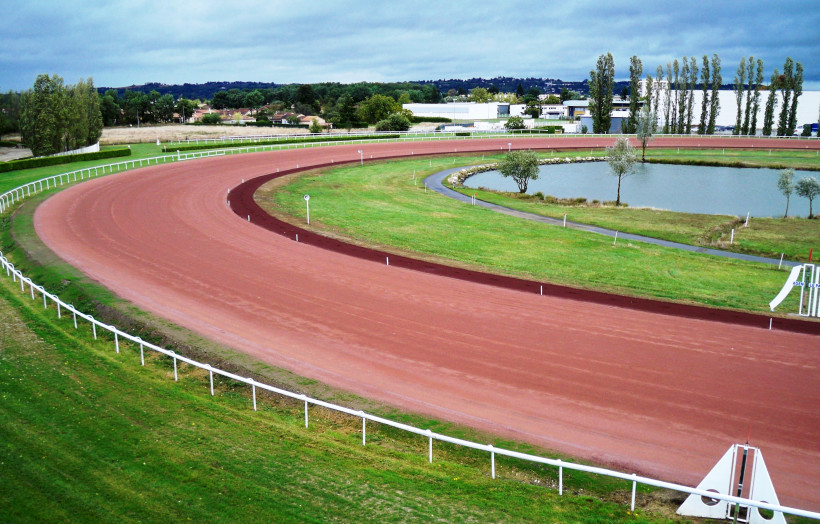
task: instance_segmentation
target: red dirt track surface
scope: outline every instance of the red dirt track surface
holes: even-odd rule
[[[274,234],[236,215],[227,204],[228,193],[241,182],[273,172],[359,159],[358,148],[369,158],[506,149],[510,140],[516,148],[589,147],[608,145],[614,139],[598,138],[511,139],[338,146],[220,157],[146,168],[89,181],[62,191],[41,205],[35,215],[35,230],[52,250],[84,273],[140,307],[274,365],[392,405],[465,424],[590,459],[624,470],[695,485],[733,442],[745,442],[751,428],[750,444],[761,448],[782,504],[820,511],[820,336],[688,317],[480,284],[347,256]],[[783,141],[697,138],[656,139],[652,146],[783,147]],[[787,142],[802,150],[808,142]]]

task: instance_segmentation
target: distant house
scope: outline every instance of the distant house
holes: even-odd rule
[[[303,115],[290,112],[278,112],[271,116],[270,119],[273,123],[284,124],[288,124],[288,118],[295,117],[301,118]]]
[[[299,123],[301,124],[312,125],[313,119],[317,120],[319,125],[324,127],[327,125],[325,120],[320,117],[316,116],[301,116]]]

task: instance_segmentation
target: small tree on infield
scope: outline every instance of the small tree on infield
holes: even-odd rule
[[[820,182],[818,182],[817,178],[810,176],[801,178],[796,184],[795,189],[797,194],[808,199],[809,201],[809,219],[813,219],[813,211],[812,207],[813,199],[820,194]]]
[[[645,162],[645,151],[648,144],[652,139],[654,134],[657,132],[657,116],[655,112],[650,110],[649,106],[645,105],[638,113],[636,123],[636,137],[641,142],[642,152],[641,162]]]
[[[507,178],[512,177],[518,186],[520,194],[526,192],[529,180],[537,180],[539,172],[538,167],[538,159],[534,152],[530,151],[512,151],[501,161],[498,168],[503,177]]]
[[[618,178],[616,206],[620,206],[620,189],[623,178],[633,174],[634,165],[637,160],[637,155],[634,148],[631,145],[627,137],[617,138],[614,145],[606,148],[607,157],[607,161],[612,171],[612,175]]]
[[[781,170],[778,177],[777,186],[780,192],[785,195],[787,200],[786,205],[786,209],[783,218],[787,218],[790,198],[795,189],[794,176],[794,170],[790,168]]]
[[[513,116],[508,118],[508,119],[504,126],[507,130],[516,130],[525,129],[525,125],[522,117],[518,116]]]
[[[313,118],[309,127],[309,132],[313,134],[321,133],[322,131],[322,127],[319,123],[317,118]]]

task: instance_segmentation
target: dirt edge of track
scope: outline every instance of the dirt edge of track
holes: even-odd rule
[[[368,247],[348,243],[307,230],[272,216],[255,201],[254,195],[261,186],[273,179],[301,172],[335,167],[357,161],[320,164],[302,168],[286,170],[250,179],[233,188],[226,197],[234,213],[271,232],[320,248],[370,261],[385,262],[394,266],[437,275],[524,292],[542,293],[549,296],[589,302],[597,304],[694,319],[715,321],[751,327],[767,328],[813,335],[820,335],[820,322],[725,309],[596,291],[461,268],[400,255]],[[407,157],[403,156],[381,157],[377,161],[396,159]]]

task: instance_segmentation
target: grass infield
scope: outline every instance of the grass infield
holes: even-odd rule
[[[375,245],[385,250],[488,271],[586,288],[744,310],[768,311],[767,305],[784,284],[787,272],[774,266],[739,261],[634,242],[613,242],[613,238],[520,220],[474,206],[459,203],[424,188],[421,182],[426,175],[449,167],[482,163],[482,156],[465,156],[456,158],[410,159],[343,167],[297,175],[268,183],[256,195],[261,205],[278,217],[304,225],[304,194],[311,194],[311,229],[350,241]],[[585,208],[545,205],[537,202],[484,192],[479,196],[506,205],[560,217],[567,213],[569,219],[597,224],[621,230],[692,243],[704,238],[710,244],[725,238],[737,218],[621,208]],[[734,233],[743,251],[776,255],[783,251],[798,256],[820,238],[820,221],[797,220],[769,221],[754,219],[750,227]],[[789,297],[779,311],[795,310],[797,298]],[[498,161],[502,156],[485,156],[483,162]],[[589,154],[585,152],[560,154],[567,156]]]

